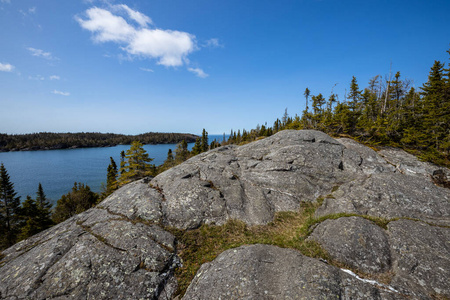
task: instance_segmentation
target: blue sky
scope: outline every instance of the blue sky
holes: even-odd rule
[[[108,132],[134,134],[152,131],[201,133],[203,127],[211,134],[227,133],[232,129],[250,129],[267,121],[269,125],[287,109],[291,116],[304,110],[303,92],[307,86],[313,94],[321,93],[328,97],[333,87],[342,101],[354,74],[362,89],[374,75],[388,75],[391,62],[393,72],[400,71],[403,78],[412,79],[417,88],[424,83],[435,59],[447,63],[450,38],[450,0],[421,1],[273,0],[222,0],[143,0],[139,1],[91,0],[0,0],[0,133],[61,132]]]

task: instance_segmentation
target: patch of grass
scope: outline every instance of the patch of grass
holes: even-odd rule
[[[333,193],[338,190],[340,186],[338,185],[335,186],[334,185],[331,191],[331,193]]]
[[[241,221],[235,220],[231,220],[221,226],[211,225],[203,225],[198,229],[187,231],[171,228],[167,229],[176,236],[178,243],[178,255],[183,259],[183,267],[177,269],[175,273],[178,280],[178,288],[177,295],[183,295],[201,265],[214,259],[225,250],[251,244],[268,244],[286,248],[296,249],[306,256],[330,260],[329,256],[319,243],[311,241],[305,241],[306,237],[303,233],[302,229],[312,217],[318,205],[310,203],[304,203],[298,212],[282,212],[276,213],[273,221],[267,225],[249,226]]]
[[[338,267],[344,267],[352,269],[331,258],[318,242],[306,240],[318,224],[328,219],[335,219],[354,216],[361,217],[371,221],[386,230],[389,222],[401,219],[386,219],[379,217],[346,213],[333,214],[321,217],[314,217],[315,211],[327,196],[318,198],[314,203],[308,202],[302,203],[299,212],[279,212],[275,214],[273,221],[266,225],[250,226],[241,221],[235,220],[230,220],[222,226],[212,225],[203,225],[197,229],[188,231],[171,228],[165,228],[175,236],[178,242],[177,247],[178,255],[183,259],[183,267],[176,269],[175,274],[178,281],[178,289],[175,295],[183,296],[189,285],[202,264],[213,261],[219,254],[226,250],[244,245],[255,244],[267,244],[287,248],[296,249],[304,255],[314,258],[321,258]],[[390,282],[390,274],[382,274],[380,282]],[[353,270],[357,274],[366,277],[373,277]]]

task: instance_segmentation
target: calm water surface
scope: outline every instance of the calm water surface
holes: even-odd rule
[[[118,166],[120,165],[120,152],[128,150],[130,145],[119,145],[113,147],[36,151],[28,151],[8,152],[0,153],[0,161],[4,164],[16,191],[22,201],[29,195],[35,197],[39,182],[41,183],[47,196],[54,203],[64,194],[71,190],[75,181],[87,184],[94,192],[100,192],[102,183],[106,183],[106,171],[112,156]],[[176,150],[176,144],[159,144],[155,145],[144,145],[144,148],[154,160],[151,162],[157,165],[162,164],[167,157],[167,153],[169,149]],[[208,140],[212,141],[217,136],[210,136]],[[191,143],[188,145],[190,150],[194,144]]]

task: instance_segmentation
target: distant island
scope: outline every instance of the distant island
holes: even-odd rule
[[[60,133],[40,132],[42,133],[20,134],[0,134],[0,152],[17,151],[44,150],[66,149],[75,148],[104,147],[114,146],[120,144],[127,145],[134,141],[139,141],[144,144],[165,144],[178,143],[184,140],[189,143],[194,142],[199,137],[195,135],[184,133],[160,133],[152,132],[136,135],[125,135],[121,134],[89,132],[85,133]]]

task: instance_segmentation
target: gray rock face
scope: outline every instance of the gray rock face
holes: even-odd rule
[[[173,236],[156,225],[146,225],[126,217],[108,212],[106,209],[91,209],[29,239],[19,243],[3,252],[4,256],[0,270],[0,299],[112,299],[169,299],[176,288],[173,284],[171,290],[161,293],[172,279],[173,271],[179,260],[175,253],[175,241]],[[112,209],[127,211],[132,215],[146,214],[144,207],[132,212],[133,205],[120,206],[120,202],[113,205],[111,198],[105,203]],[[146,185],[141,182],[132,183],[131,190],[139,189],[139,185]],[[118,192],[127,194],[127,186]],[[112,199],[118,198],[116,194]]]
[[[231,146],[224,147],[196,156],[185,163],[160,174],[151,181],[151,185],[160,189],[166,198],[162,205],[165,224],[186,229],[195,228],[204,223],[209,224],[213,223],[222,224],[229,219],[239,219],[250,225],[267,223],[273,220],[274,213],[278,211],[293,211],[298,210],[302,201],[308,202],[315,201],[319,196],[329,193],[333,187],[353,179],[371,169],[382,171],[389,168],[387,164],[374,167],[370,159],[362,160],[361,156],[325,134],[317,131],[282,131],[271,137],[239,147]]]
[[[430,179],[434,172],[438,170],[442,170],[446,173],[447,177],[450,177],[450,171],[446,168],[442,168],[435,165],[427,162],[423,162],[419,160],[414,156],[408,153],[403,150],[394,148],[387,148],[379,151],[378,154],[383,158],[389,163],[393,165],[399,172],[406,175],[415,176],[422,178]]]
[[[363,218],[357,217],[346,217],[333,220],[329,219],[319,224],[308,239],[318,241],[333,258],[353,268],[368,274],[387,272],[391,267],[391,255],[388,240],[388,236],[383,229],[371,222]]]
[[[327,196],[316,212],[316,218],[345,213],[360,215],[326,220],[315,227],[309,239],[319,242],[338,265],[347,265],[356,272],[392,278],[388,285],[363,279],[348,271],[302,255],[296,251],[265,245],[244,246],[224,252],[213,261],[202,266],[185,295],[185,299],[304,299],[330,298],[355,299],[415,299],[450,298],[448,279],[450,275],[450,190],[436,186],[429,178],[437,169],[449,175],[449,170],[418,161],[405,152],[389,149],[377,152],[349,139],[335,140],[319,131],[282,131],[270,137],[242,146],[225,146],[197,156],[153,178],[141,180],[124,186],[97,206],[4,251],[0,266],[0,299],[171,299],[178,285],[172,271],[181,263],[177,255],[176,239],[161,226],[171,226],[188,230],[204,224],[222,224],[231,219],[241,220],[250,225],[270,223],[278,211],[298,211],[302,202],[314,202],[320,197]],[[380,217],[390,220],[386,230],[360,216]],[[416,222],[405,218],[421,220]]]
[[[353,181],[344,184],[328,198],[324,202],[322,206],[316,211],[316,216],[322,216],[339,213],[353,213],[381,217],[389,219],[400,217],[414,218],[440,225],[450,225],[450,194],[449,189],[441,188],[436,186],[430,182],[416,176],[409,176],[396,173],[383,173],[376,176],[366,177],[361,177]]]
[[[426,298],[426,295],[437,296],[450,298],[450,286],[449,282],[450,274],[450,228],[446,228],[428,225],[422,222],[407,220],[401,220],[389,223],[388,227],[393,258],[393,270],[395,275],[391,284],[399,286],[411,291],[415,291],[417,297]]]
[[[189,287],[183,299],[311,299],[403,299],[402,295],[388,288],[362,281],[338,268],[328,265],[318,260],[306,257],[296,251],[268,245],[251,245],[228,250],[219,255],[213,262],[202,265],[195,278]]]

